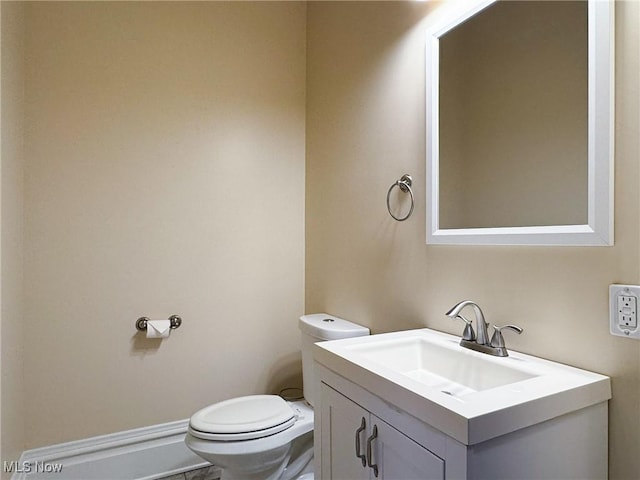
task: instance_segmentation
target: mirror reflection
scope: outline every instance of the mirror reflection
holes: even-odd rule
[[[499,1],[440,36],[439,124],[439,227],[443,229],[569,225],[588,224],[588,4],[584,1]]]

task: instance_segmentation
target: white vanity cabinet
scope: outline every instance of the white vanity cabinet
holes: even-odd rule
[[[608,476],[608,400],[611,396],[609,378],[600,375],[513,352],[508,359],[493,359],[481,353],[462,350],[457,338],[425,329],[319,343],[314,348],[316,383],[314,443],[315,478],[323,480],[527,480],[605,480]],[[417,379],[398,372],[411,359],[401,357],[411,346],[411,341],[427,342],[426,350],[437,353],[444,361],[429,363],[430,368],[454,365],[458,371],[465,360],[480,362],[484,370],[491,370],[493,380],[500,374],[510,382],[500,386],[490,385],[480,392],[457,395],[424,384],[424,376]],[[507,377],[503,368],[522,368],[529,372],[530,378]],[[383,347],[391,350],[396,344],[402,346],[382,361]],[[376,361],[370,361],[364,356],[370,347],[376,349]],[[468,363],[463,371],[468,371],[474,367]],[[439,370],[452,378],[454,373]]]
[[[323,383],[321,387],[322,429],[322,478],[337,480],[366,480],[370,479],[399,480],[444,480],[444,461],[427,449],[354,402]]]

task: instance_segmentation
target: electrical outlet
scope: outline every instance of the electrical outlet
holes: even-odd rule
[[[618,294],[617,299],[617,316],[618,326],[622,328],[633,329],[637,328],[637,315],[636,311],[637,303],[637,299],[635,296],[622,294]]]
[[[618,285],[614,284],[609,286],[610,324],[610,334],[615,335],[632,338],[640,338],[640,328],[638,328],[638,310],[640,294],[640,286],[628,285]]]

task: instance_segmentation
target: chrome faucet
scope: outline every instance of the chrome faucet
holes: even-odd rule
[[[454,319],[460,319],[464,321],[466,325],[463,334],[460,345],[466,348],[496,356],[504,357],[508,356],[508,354],[501,331],[504,329],[509,329],[519,334],[523,333],[523,329],[515,325],[493,326],[494,330],[493,335],[489,341],[488,334],[488,325],[480,308],[475,302],[467,300],[458,303],[445,314]],[[475,314],[477,331],[477,336],[472,326],[472,322],[461,315],[461,311],[467,306],[471,306]]]
[[[458,318],[463,320],[471,330],[473,334],[473,330],[470,322],[459,313],[467,306],[472,306],[476,317],[476,325],[478,332],[476,338],[469,339],[467,340],[474,341],[481,345],[489,345],[487,330],[488,326],[486,322],[482,311],[478,305],[474,302],[467,300],[458,303],[445,314],[453,319]]]

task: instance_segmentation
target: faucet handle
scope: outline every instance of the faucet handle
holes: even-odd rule
[[[461,314],[457,314],[454,318],[460,319],[464,321],[466,325],[462,336],[463,339],[469,341],[475,341],[476,339],[476,335],[474,329],[473,331],[472,321],[467,319],[463,316]]]
[[[495,330],[493,334],[490,342],[490,346],[497,348],[505,348],[504,338],[501,331],[504,329],[508,329],[513,331],[518,334],[523,334],[523,329],[515,325],[509,325],[501,326],[493,325],[494,330]]]

